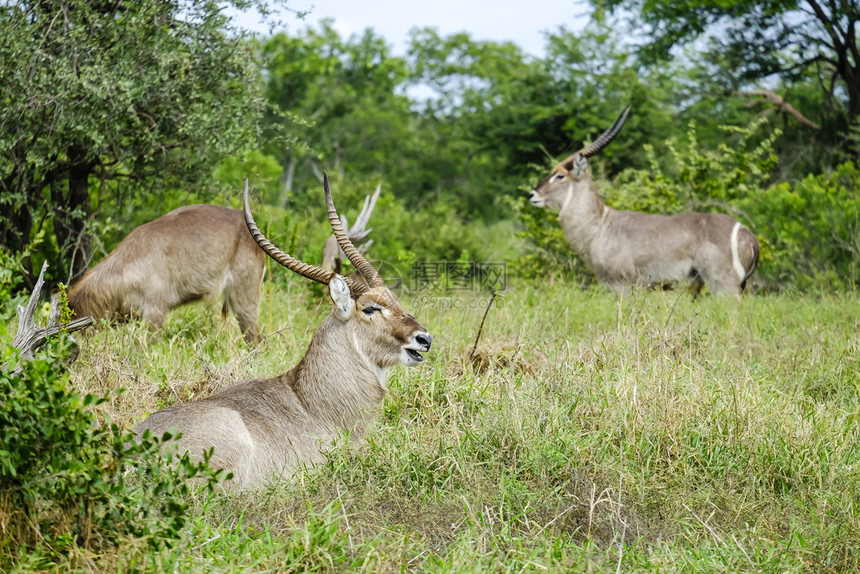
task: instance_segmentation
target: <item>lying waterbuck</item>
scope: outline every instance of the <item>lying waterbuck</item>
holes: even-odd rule
[[[223,301],[222,313],[232,310],[247,341],[255,344],[259,339],[257,318],[260,289],[265,269],[265,254],[248,234],[241,211],[220,206],[202,204],[181,207],[132,231],[112,252],[81,278],[69,291],[69,307],[79,316],[110,319],[143,318],[155,327],[161,327],[168,311],[184,304],[203,299]]]
[[[629,105],[608,129],[592,143],[564,160],[531,192],[530,201],[533,205],[560,210],[558,218],[570,247],[580,254],[599,280],[616,290],[624,290],[629,284],[669,287],[686,281],[695,294],[705,285],[714,294],[727,293],[740,294],[757,266],[760,247],[755,236],[739,222],[727,215],[716,213],[689,213],[674,215],[647,214],[633,211],[619,211],[609,208],[600,197],[588,172],[588,158],[598,152],[614,139],[621,129],[629,112]]]
[[[431,349],[431,335],[400,306],[395,295],[385,287],[379,274],[351,243],[343,230],[331,197],[328,180],[323,178],[330,223],[339,244],[352,264],[366,279],[367,285],[304,263],[284,253],[270,243],[259,230],[250,212],[248,185],[246,181],[244,200],[247,227],[261,248],[280,264],[311,280],[328,285],[333,306],[331,312],[316,331],[303,358],[292,370],[274,378],[237,383],[205,399],[177,404],[154,413],[135,428],[137,436],[148,430],[160,437],[168,430],[177,430],[183,434],[177,442],[179,450],[200,458],[205,450],[214,448],[210,465],[233,473],[233,487],[243,488],[264,485],[275,476],[289,476],[298,464],[320,462],[324,450],[345,433],[360,438],[363,429],[380,406],[387,391],[387,372],[394,365],[415,366],[424,360],[420,353]]]

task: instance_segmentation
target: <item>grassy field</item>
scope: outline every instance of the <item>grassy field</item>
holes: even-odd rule
[[[621,300],[601,289],[581,290],[557,284],[514,284],[490,309],[475,360],[467,360],[487,301],[484,295],[468,293],[427,306],[405,295],[400,300],[433,335],[433,348],[422,368],[393,370],[388,398],[365,443],[336,446],[325,464],[299,472],[291,482],[262,491],[201,497],[193,505],[194,521],[179,546],[154,552],[141,540],[131,540],[105,555],[73,555],[58,570],[211,572],[400,571],[462,572],[519,571],[851,572],[860,569],[860,338],[860,303],[856,293],[828,296],[773,295],[736,299],[692,298],[680,293],[635,292]],[[232,317],[225,323],[214,307],[196,306],[173,312],[164,330],[152,333],[137,323],[102,330],[85,337],[71,380],[80,393],[127,389],[99,408],[116,422],[130,426],[158,407],[202,396],[242,379],[281,373],[296,363],[329,306],[297,281],[277,289],[267,282],[260,314],[265,340],[256,350],[245,347]]]

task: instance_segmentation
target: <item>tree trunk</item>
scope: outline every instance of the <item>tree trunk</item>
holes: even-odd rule
[[[15,209],[15,202],[10,199],[10,203],[6,203],[0,204],[0,239],[0,245],[2,245],[11,252],[19,252],[23,250],[29,242],[32,225],[32,219],[27,205],[22,205],[17,209]]]
[[[81,146],[72,146],[69,150],[68,197],[64,199],[60,190],[52,190],[54,202],[54,229],[62,260],[67,261],[69,265],[68,278],[69,283],[86,272],[91,259],[92,239],[85,228],[92,214],[88,190],[88,180],[92,170],[92,163],[86,159],[86,149]]]
[[[848,84],[849,110],[849,125],[860,117],[860,67],[853,67],[850,74],[846,79]]]
[[[24,202],[16,208],[17,202],[14,198],[14,194],[21,188],[20,181],[16,181],[16,177],[12,176],[0,183],[1,190],[5,196],[4,201],[0,202],[0,243],[9,253],[20,253],[29,245],[32,226],[32,217],[29,202]],[[23,274],[24,287],[31,289],[35,286],[35,279],[30,258],[25,258],[22,262],[24,267]]]

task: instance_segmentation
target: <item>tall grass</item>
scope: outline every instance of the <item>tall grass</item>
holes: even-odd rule
[[[106,555],[72,555],[59,568],[79,571],[294,572],[339,570],[380,571],[801,571],[848,572],[860,569],[860,381],[860,303],[855,293],[812,297],[792,293],[742,299],[691,298],[680,293],[634,292],[620,300],[602,289],[581,290],[547,282],[514,284],[489,312],[475,362],[467,359],[483,314],[481,305],[423,309],[417,318],[434,336],[427,364],[416,369],[395,368],[389,384],[391,392],[365,443],[338,445],[323,465],[298,471],[293,480],[262,491],[221,495],[195,505],[193,523],[181,545],[156,552],[133,539]],[[255,350],[244,346],[234,320],[222,321],[214,307],[196,306],[173,312],[163,330],[154,333],[135,323],[101,329],[85,338],[71,382],[81,392],[127,389],[98,408],[116,422],[130,426],[150,412],[173,402],[205,396],[238,380],[281,373],[296,363],[328,308],[319,293],[292,279],[276,287],[266,284],[260,315],[265,341]],[[403,294],[400,302],[410,310],[412,298]]]

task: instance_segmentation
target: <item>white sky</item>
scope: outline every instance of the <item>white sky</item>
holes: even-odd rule
[[[318,22],[324,18],[334,19],[334,28],[345,38],[371,27],[392,45],[396,56],[405,54],[407,35],[411,28],[428,26],[436,28],[442,36],[465,31],[475,40],[512,41],[529,54],[540,57],[544,55],[545,32],[554,30],[563,25],[572,30],[581,30],[588,21],[589,5],[585,0],[427,0],[420,2],[404,0],[290,0],[289,7],[296,10],[311,10],[302,22],[289,13],[282,17],[289,33],[293,34],[309,26],[318,29]],[[236,21],[240,26],[268,34],[268,28],[260,24],[253,14],[240,14]]]

